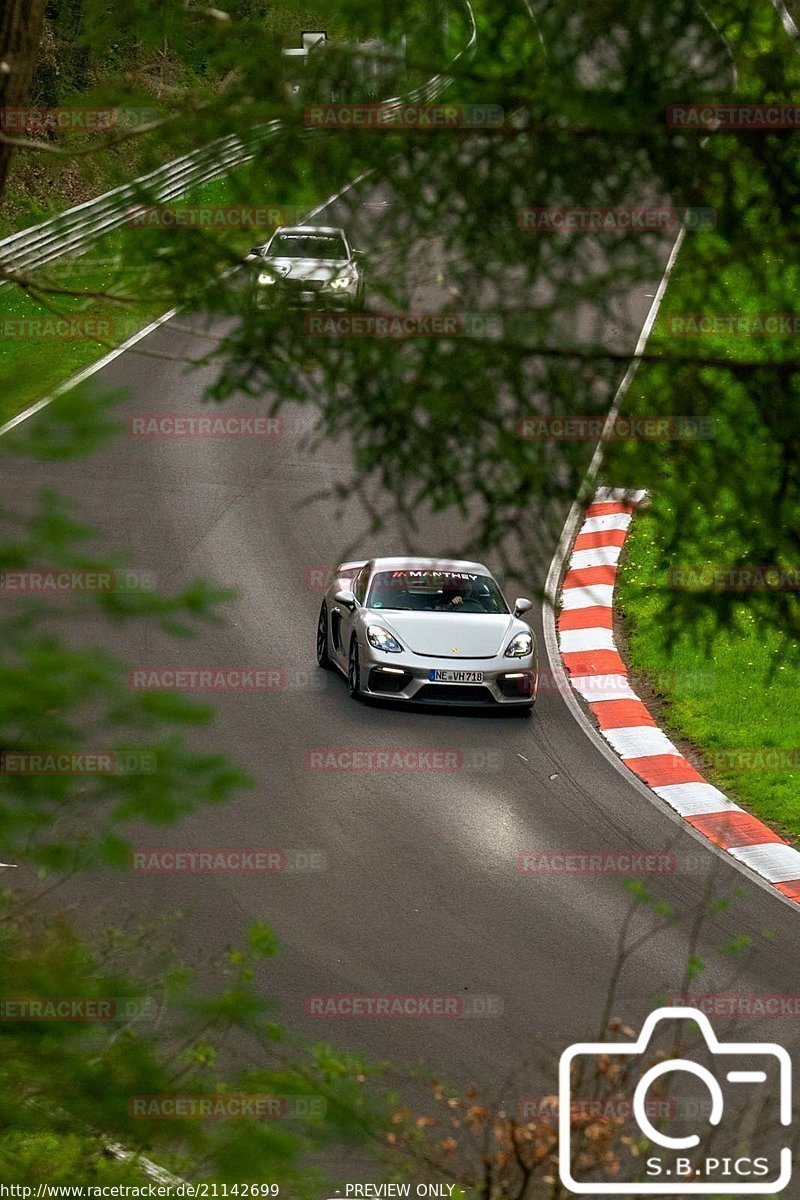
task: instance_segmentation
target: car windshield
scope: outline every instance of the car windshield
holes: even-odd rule
[[[497,586],[490,576],[465,571],[451,570],[420,569],[377,572],[373,577],[366,606],[372,608],[434,612],[498,614],[509,611]]]
[[[267,257],[286,257],[296,259],[313,259],[342,261],[347,260],[348,256],[345,242],[341,235],[301,234],[279,234],[274,237],[268,251]]]

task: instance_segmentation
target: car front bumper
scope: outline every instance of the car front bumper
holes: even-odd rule
[[[508,658],[501,654],[492,658],[460,659],[429,657],[408,652],[390,654],[377,650],[368,644],[359,643],[360,682],[362,694],[372,699],[398,701],[418,705],[441,705],[465,707],[487,707],[504,706],[531,707],[535,701],[538,683],[538,673],[535,653],[524,658]],[[483,673],[482,681],[470,683],[436,682],[432,673],[441,670]]]
[[[349,310],[355,305],[358,292],[358,287],[340,289],[320,288],[304,288],[299,284],[288,287],[280,284],[270,285],[256,284],[256,300],[259,305],[290,307],[308,310],[318,309],[322,311],[331,310]]]

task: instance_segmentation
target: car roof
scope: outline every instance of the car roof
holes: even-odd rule
[[[445,558],[405,557],[383,557],[374,559],[372,563],[373,571],[396,570],[423,570],[427,569],[436,570],[467,571],[491,576],[491,572],[482,564],[474,561]]]
[[[280,234],[339,235],[344,236],[344,230],[340,227],[314,226],[285,226],[279,227],[275,230],[275,234]]]

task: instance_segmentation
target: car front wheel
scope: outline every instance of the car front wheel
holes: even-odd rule
[[[323,602],[320,611],[318,622],[316,640],[316,647],[317,661],[319,666],[324,669],[329,669],[332,665],[328,650],[328,620],[326,604]]]
[[[351,642],[349,655],[348,674],[348,687],[350,695],[353,699],[357,699],[361,696],[360,677],[360,670],[358,650],[358,645],[355,637]]]

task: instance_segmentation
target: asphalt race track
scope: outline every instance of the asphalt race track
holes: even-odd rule
[[[798,913],[719,858],[643,797],[588,741],[558,693],[545,687],[531,719],[411,711],[354,704],[342,678],[317,671],[313,635],[321,595],[306,573],[334,564],[342,547],[354,540],[366,554],[394,552],[391,530],[376,543],[363,535],[367,518],[353,503],[340,521],[327,504],[302,505],[305,499],[349,473],[347,446],[327,445],[312,458],[302,444],[312,419],[309,410],[290,410],[284,437],[268,440],[134,438],[123,432],[87,463],[36,463],[10,457],[3,465],[7,493],[28,505],[45,483],[78,500],[82,516],[102,529],[111,546],[131,546],[138,569],[153,572],[168,593],[198,576],[240,591],[226,626],[180,644],[132,629],[108,641],[130,665],[265,666],[283,670],[287,686],[277,692],[215,694],[217,721],[197,742],[225,750],[258,781],[254,790],[172,827],[134,831],[135,844],[162,848],[271,847],[325,852],[327,869],[309,873],[201,875],[97,874],[62,888],[60,903],[94,926],[182,909],[186,954],[204,964],[223,952],[252,919],[269,920],[279,932],[283,954],[264,970],[263,988],[278,999],[282,1017],[296,1031],[395,1060],[420,1060],[452,1081],[479,1082],[508,1103],[526,1092],[525,1066],[535,1055],[595,1035],[620,927],[631,902],[617,879],[607,876],[523,875],[516,864],[522,850],[673,852],[677,869],[651,884],[680,911],[698,902],[706,875],[715,873],[726,890],[745,883],[748,898],[713,920],[706,931],[713,945],[771,928],[778,936],[758,949],[747,974],[731,989],[729,976],[704,977],[703,989],[779,994],[793,990],[786,968],[800,956]],[[142,351],[194,357],[204,349],[188,328],[201,320],[182,316],[158,329],[95,376],[95,387],[130,389],[118,415],[196,411],[212,373]],[[454,1020],[317,1019],[304,1015],[304,996],[318,994],[437,994],[502,997],[503,1014]],[[623,979],[618,1008],[629,1024],[641,1023],[659,994],[677,990],[687,945],[680,933],[670,930],[635,957]],[[307,751],[324,747],[462,750],[462,769],[448,772],[317,771],[306,768]],[[524,568],[532,589],[543,584],[566,512],[530,515],[541,526],[538,553]],[[632,351],[656,289],[642,285],[610,341]],[[459,543],[459,525],[441,518],[430,524],[429,554]],[[358,243],[368,249],[370,216],[383,202],[365,189]],[[785,1021],[745,1027],[754,1037],[788,1038]],[[421,290],[416,307],[436,307],[433,283]],[[230,412],[260,412],[252,401],[231,402]],[[97,640],[97,628],[74,628],[76,640]]]

